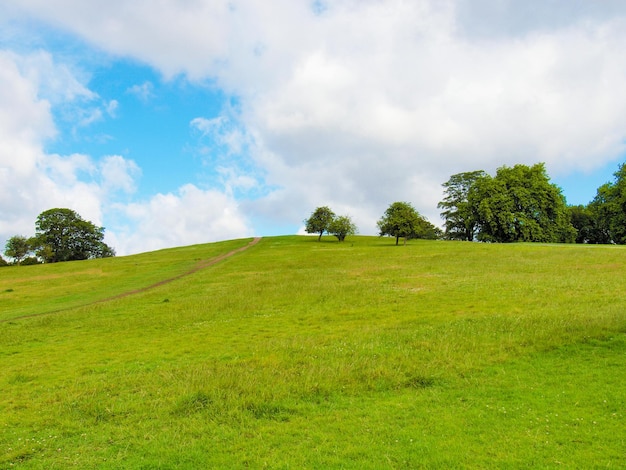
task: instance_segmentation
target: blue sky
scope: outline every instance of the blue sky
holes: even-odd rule
[[[436,205],[442,199],[441,186],[453,173],[482,169],[492,174],[501,165],[545,163],[552,182],[560,186],[570,204],[585,204],[594,197],[597,187],[610,180],[624,158],[626,133],[626,5],[622,2],[475,0],[355,1],[255,0],[190,2],[178,0],[123,2],[4,0],[0,32],[0,245],[14,234],[33,235],[36,215],[52,207],[69,207],[106,228],[106,240],[121,254],[240,237],[297,233],[315,206],[326,205],[353,218],[362,234],[375,234],[376,221],[392,201],[407,200],[434,223],[442,223]]]
[[[105,103],[114,102],[113,109],[91,125],[77,128],[72,115],[65,119],[62,109],[54,115],[60,135],[46,145],[46,150],[54,153],[67,154],[78,152],[94,156],[119,155],[132,160],[141,168],[141,177],[138,184],[142,194],[148,197],[151,193],[173,191],[187,182],[197,183],[210,176],[211,168],[203,168],[203,158],[201,154],[202,138],[199,132],[194,132],[190,125],[193,119],[203,116],[218,116],[227,97],[208,86],[189,85],[183,78],[164,81],[155,69],[127,60],[111,62],[95,70],[88,86]]]

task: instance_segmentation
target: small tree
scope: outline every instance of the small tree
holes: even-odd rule
[[[308,219],[304,221],[305,225],[305,231],[308,233],[319,233],[318,241],[320,241],[322,236],[325,231],[329,231],[330,224],[334,220],[335,216],[334,212],[328,206],[323,206],[317,208]]]
[[[14,259],[15,264],[21,264],[23,259],[25,259],[32,250],[31,245],[29,241],[25,236],[16,235],[7,240],[5,247],[5,255]]]
[[[328,228],[328,232],[336,237],[341,242],[345,240],[346,236],[353,235],[357,233],[357,228],[349,216],[340,216],[333,219],[330,224]]]
[[[379,230],[381,236],[388,235],[396,238],[396,244],[398,246],[399,238],[403,237],[405,245],[408,238],[416,238],[420,236],[421,230],[424,226],[425,219],[416,211],[410,203],[404,202],[394,202],[389,207],[381,219],[377,223]]]

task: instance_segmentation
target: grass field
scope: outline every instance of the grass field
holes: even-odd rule
[[[626,468],[626,251],[623,247],[525,244],[498,245],[416,240],[397,248],[389,238],[353,237],[340,244],[328,237],[270,237],[227,259],[182,277],[201,263],[247,245],[251,240],[237,240],[110,259],[0,269],[0,468],[356,468]],[[176,277],[174,281],[154,287],[159,281]]]

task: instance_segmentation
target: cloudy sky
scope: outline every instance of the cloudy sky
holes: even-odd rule
[[[68,207],[106,229],[106,240],[121,255],[168,247],[258,235],[294,234],[317,205],[329,205],[335,212],[352,216],[362,234],[375,234],[375,222],[393,201],[409,201],[434,224],[441,224],[437,203],[442,199],[441,185],[454,173],[481,169],[493,174],[499,166],[545,162],[551,181],[561,186],[569,204],[587,204],[624,159],[626,127],[626,2],[617,0],[209,0],[0,0],[0,249],[12,234],[33,235],[36,215],[51,207]]]

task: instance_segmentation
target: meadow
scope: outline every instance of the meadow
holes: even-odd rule
[[[53,468],[191,468],[370,469],[391,468],[626,468],[626,296],[626,248],[615,246],[496,244],[412,240],[405,246],[394,246],[394,239],[358,236],[339,243],[330,237],[271,237],[211,266],[207,261],[251,243],[249,239],[185,247],[126,257],[0,269],[0,468],[48,469]]]

